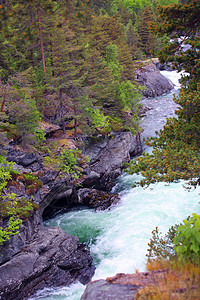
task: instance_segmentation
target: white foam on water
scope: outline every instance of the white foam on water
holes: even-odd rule
[[[131,188],[132,184],[140,179],[139,175],[130,175],[124,174],[118,181],[114,189],[120,192],[122,198],[121,202],[110,210],[98,212],[93,210],[85,209],[78,211],[74,211],[58,216],[53,219],[45,223],[49,226],[59,226],[64,230],[70,234],[78,236],[81,242],[87,242],[96,265],[96,270],[93,280],[114,276],[117,273],[133,273],[137,270],[141,271],[145,270],[146,258],[148,243],[152,235],[152,231],[157,225],[162,233],[166,233],[171,226],[179,223],[189,215],[195,212],[200,213],[199,197],[200,193],[200,187],[189,192],[183,188],[183,181],[168,185],[164,183],[160,183],[153,185],[145,189],[141,187]],[[153,107],[152,114],[148,113],[142,124],[147,132],[147,136],[162,128],[167,116],[165,114],[173,116],[176,105],[172,102],[172,94],[170,97],[147,99],[145,103],[150,103]],[[79,300],[84,290],[84,286],[79,283],[64,288],[52,289],[45,289],[37,293],[32,299],[61,300],[65,299],[72,300]],[[179,84],[178,80],[181,76],[175,71],[162,71],[163,75],[170,78],[176,85],[179,89]]]

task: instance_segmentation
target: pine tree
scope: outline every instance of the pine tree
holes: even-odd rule
[[[127,42],[132,55],[133,60],[134,59],[138,59],[142,57],[141,56],[142,51],[140,49],[140,38],[137,30],[136,27],[134,27],[131,20],[129,20],[129,22],[126,27],[125,36],[126,34],[126,40]]]
[[[153,21],[154,19],[154,17],[152,9],[148,6],[149,7],[145,7],[144,10],[140,15],[140,19],[138,31],[140,38],[140,46],[145,53],[146,55],[150,55],[151,53],[155,52],[157,45],[157,41],[155,36],[150,30],[149,26],[149,22]]]
[[[200,184],[200,156],[199,152],[200,142],[200,99],[199,70],[198,70],[200,55],[199,31],[200,27],[200,21],[199,14],[200,4],[198,0],[188,1],[184,4],[177,4],[159,8],[160,15],[163,21],[161,24],[152,24],[153,29],[160,34],[168,34],[175,38],[180,38],[179,42],[175,41],[170,42],[169,46],[160,53],[161,60],[173,61],[174,65],[178,70],[185,69],[189,74],[182,78],[182,86],[179,95],[174,101],[181,106],[177,111],[178,119],[174,118],[168,120],[163,130],[161,130],[159,136],[148,140],[146,143],[154,148],[152,154],[147,154],[131,164],[129,171],[131,173],[142,171],[140,172],[145,178],[140,182],[141,186],[161,181],[172,182],[177,181],[180,179],[190,180],[190,184],[195,186]],[[181,48],[183,43],[190,45],[189,49],[184,52]]]
[[[90,98],[97,106],[102,107],[109,107],[114,102],[115,88],[115,79],[111,69],[106,65],[106,60],[101,56],[99,51],[90,49],[89,48],[86,54],[86,62],[85,67],[87,71],[87,76],[85,80],[85,85],[90,88]]]

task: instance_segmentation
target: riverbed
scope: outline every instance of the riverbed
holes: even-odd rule
[[[141,187],[131,188],[134,181],[138,181],[140,175],[131,175],[123,174],[117,181],[113,191],[118,192],[121,196],[121,202],[110,210],[97,212],[87,209],[77,210],[73,210],[68,213],[59,215],[45,223],[46,226],[59,226],[68,233],[79,237],[80,242],[86,243],[91,252],[96,266],[96,271],[92,280],[100,279],[115,275],[117,273],[132,273],[145,270],[147,249],[152,230],[157,226],[165,234],[170,226],[180,222],[189,215],[195,212],[199,214],[200,210],[199,200],[200,188],[189,192],[183,188],[183,181],[169,185],[165,183],[155,184],[145,189]],[[178,94],[180,75],[175,71],[170,72],[162,71],[163,75],[171,79],[175,84],[175,89],[168,94],[159,97],[142,100],[143,105],[149,108],[145,115],[141,120],[140,125],[143,128],[142,137],[155,136],[155,131],[159,131],[165,123],[167,117],[175,117],[175,111],[177,107],[173,100],[173,93]],[[82,284],[78,283],[68,287],[53,289],[46,289],[38,292],[36,296],[30,299],[67,300],[79,300],[85,288]],[[151,151],[145,145],[145,151]]]

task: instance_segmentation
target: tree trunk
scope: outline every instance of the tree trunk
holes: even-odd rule
[[[43,69],[44,73],[45,85],[47,81],[46,74],[45,58],[44,53],[43,41],[42,34],[41,25],[40,27],[41,20],[39,14],[39,13],[37,10],[38,22],[40,36],[40,40],[41,48],[42,55]]]
[[[6,102],[5,87],[4,85],[4,88],[0,79],[0,84],[2,91],[2,101],[1,108],[1,112],[3,112],[5,103]]]
[[[63,134],[66,134],[66,126],[63,116],[63,103],[62,99],[63,93],[61,88],[60,91],[59,96],[61,111],[61,116],[62,126]]]
[[[77,138],[77,119],[75,118],[74,131],[74,138]]]

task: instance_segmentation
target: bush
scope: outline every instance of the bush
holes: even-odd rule
[[[78,165],[78,158],[82,157],[81,156],[81,150],[77,149],[64,149],[60,157],[61,158],[61,162],[59,164],[60,169],[62,174],[66,174],[65,173],[69,175],[74,179],[78,179],[79,178],[81,174],[80,169]]]
[[[165,260],[171,259],[175,256],[174,245],[173,241],[178,225],[174,225],[176,226],[171,226],[171,227],[167,233],[166,233],[163,237],[161,231],[160,233],[158,227],[156,227],[156,229],[152,231],[152,238],[151,238],[149,243],[148,244],[149,248],[147,249],[148,253],[146,256],[148,257],[148,261],[164,259]]]
[[[182,224],[177,228],[175,238],[174,237],[175,250],[177,254],[179,260],[189,260],[195,263],[199,264],[200,262],[200,216],[193,212],[192,216],[187,219],[188,220],[183,220],[184,224]]]
[[[13,162],[7,162],[4,156],[0,156],[0,225],[1,223],[0,230],[0,245],[7,240],[9,240],[11,236],[19,234],[19,227],[22,223],[23,220],[27,220],[30,216],[33,211],[39,207],[36,204],[32,202],[32,198],[28,200],[23,198],[19,199],[14,193],[10,194],[5,194],[5,189],[9,180],[11,180],[13,176],[17,176],[18,174],[17,170],[12,170]],[[29,187],[33,185],[36,190],[42,184],[37,177],[32,174],[21,174],[25,182]]]
[[[200,215],[194,213],[186,219],[188,220],[183,220],[183,223],[171,227],[167,233],[163,237],[160,232],[157,226],[152,232],[152,237],[148,245],[149,247],[147,256],[149,262],[155,260],[161,260],[159,259],[170,260],[174,258],[174,257],[178,257],[178,260],[182,262],[182,261],[196,264],[200,264]]]

